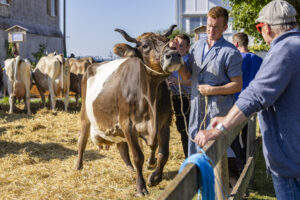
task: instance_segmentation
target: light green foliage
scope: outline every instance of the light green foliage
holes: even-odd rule
[[[230,13],[230,15],[233,19],[232,26],[233,24],[233,29],[238,31],[242,31],[251,36],[254,38],[254,48],[256,48],[260,50],[265,49],[263,50],[268,50],[268,48],[263,39],[256,29],[255,24],[255,20],[258,16],[259,11],[268,3],[272,0],[228,0],[230,5],[232,9]],[[288,2],[294,6],[297,11],[297,13],[300,13],[300,1],[298,0],[287,0]],[[297,16],[298,24],[300,21],[300,14],[298,14]]]
[[[46,45],[44,44],[40,44],[39,47],[38,51],[31,54],[34,56],[35,60],[36,61],[32,62],[32,65],[34,69],[36,65],[40,58],[45,55],[45,53]]]
[[[185,31],[177,29],[176,28],[168,38],[170,39],[174,39],[176,35],[181,34],[185,34],[191,38],[195,37],[194,36],[194,34],[190,34],[185,32]]]
[[[6,59],[10,58],[14,58],[14,53],[13,55],[14,50],[14,46],[13,43],[9,43],[8,40],[5,40],[5,46],[7,51],[6,54]]]

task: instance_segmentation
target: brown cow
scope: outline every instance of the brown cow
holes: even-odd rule
[[[131,56],[131,57],[98,64],[92,64],[84,75],[82,81],[81,133],[78,143],[78,159],[76,169],[82,169],[82,158],[87,142],[89,134],[91,134],[92,141],[101,148],[103,144],[110,145],[108,144],[116,143],[123,160],[128,167],[133,168],[129,157],[128,146],[132,153],[133,157],[133,163],[135,167],[137,176],[136,180],[137,194],[142,195],[148,194],[142,171],[144,160],[144,156],[138,142],[138,137],[143,138],[152,151],[151,155],[148,161],[148,165],[155,165],[155,151],[158,145],[159,147],[156,169],[150,176],[148,180],[148,185],[153,186],[159,183],[162,179],[163,168],[168,159],[169,149],[169,140],[171,117],[172,113],[169,92],[164,79],[169,76],[171,72],[178,70],[183,61],[177,51],[169,48],[167,36],[171,34],[175,26],[174,24],[167,33],[163,35],[151,33],[144,33],[136,39],[129,36],[125,31],[118,29],[115,30],[120,32],[128,42],[134,42],[137,46],[133,48],[125,44],[117,44],[114,51],[120,56]]]
[[[78,106],[78,101],[80,95],[81,97],[81,81],[82,77],[88,66],[92,64],[94,61],[92,57],[85,57],[83,58],[69,58],[68,60],[70,67],[70,91],[75,92],[76,106]]]

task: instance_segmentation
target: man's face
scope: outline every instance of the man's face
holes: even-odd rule
[[[223,32],[227,29],[228,26],[224,24],[224,17],[219,17],[215,19],[209,16],[208,15],[207,24],[207,32],[208,40],[215,40],[213,41],[219,40],[222,36]]]
[[[270,35],[270,28],[268,24],[264,24],[261,28],[261,33],[265,42],[270,45],[270,43],[271,43],[273,39]]]

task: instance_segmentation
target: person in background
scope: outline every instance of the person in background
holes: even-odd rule
[[[239,50],[241,54],[243,59],[242,68],[242,74],[243,84],[242,91],[246,88],[247,88],[249,84],[254,78],[256,74],[259,69],[262,62],[262,58],[253,53],[249,52],[248,47],[249,40],[247,34],[242,32],[241,32],[234,34],[232,40],[235,47]],[[246,162],[246,153],[247,135],[247,131],[248,127],[246,124],[245,126],[242,130],[242,134],[237,137],[233,142],[231,146],[236,156],[235,162],[240,173],[242,170]],[[237,100],[240,93],[241,92],[234,94],[235,96],[235,100]]]
[[[231,129],[245,120],[253,113],[259,112],[259,120],[263,141],[263,151],[267,169],[271,174],[276,195],[278,200],[300,200],[300,128],[299,124],[300,120],[300,106],[299,102],[300,94],[300,64],[299,60],[300,54],[300,31],[296,19],[297,12],[293,6],[286,1],[280,0],[273,0],[263,7],[256,20],[259,24],[255,25],[262,35],[264,40],[271,47],[254,79],[245,90],[241,92],[237,101],[228,114],[224,117],[217,117],[212,120],[212,129],[208,130],[199,130],[195,139],[197,144],[202,147],[210,140],[214,140],[222,137],[226,131]],[[218,127],[223,127],[223,129],[217,128]]]
[[[181,135],[181,140],[184,154],[186,159],[188,155],[188,138],[186,130],[185,119],[188,126],[189,120],[190,106],[191,80],[182,80],[180,76],[179,77],[181,87],[179,90],[178,79],[178,73],[179,72],[175,71],[168,77],[168,81],[170,88],[172,92],[172,100],[173,108],[175,112],[176,120],[176,126],[178,131]],[[187,60],[187,55],[189,51],[190,45],[190,40],[188,36],[184,34],[179,34],[170,42],[170,46],[176,48],[181,56],[182,56],[184,60]],[[183,114],[181,110],[181,106],[183,107]],[[181,103],[181,98],[182,96],[182,106]],[[180,91],[182,93],[180,98]]]

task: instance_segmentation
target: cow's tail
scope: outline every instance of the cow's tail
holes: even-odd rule
[[[19,66],[22,61],[20,58],[20,56],[17,56],[15,61],[14,72],[13,90],[13,96],[18,97],[16,98],[21,98],[25,96],[25,87],[24,83],[20,80],[18,80],[18,72]]]
[[[65,79],[64,81],[64,63],[65,65],[64,58],[61,63],[61,94],[63,97],[65,93],[64,89],[65,91],[64,83]]]
[[[20,62],[20,56],[17,56],[16,59],[14,69],[14,81],[17,81],[17,78],[18,66]]]
[[[63,94],[64,96],[67,92],[69,85],[68,81],[69,81],[68,75],[69,73],[69,67],[67,59],[66,61],[62,56],[62,60],[61,75],[62,96]]]

